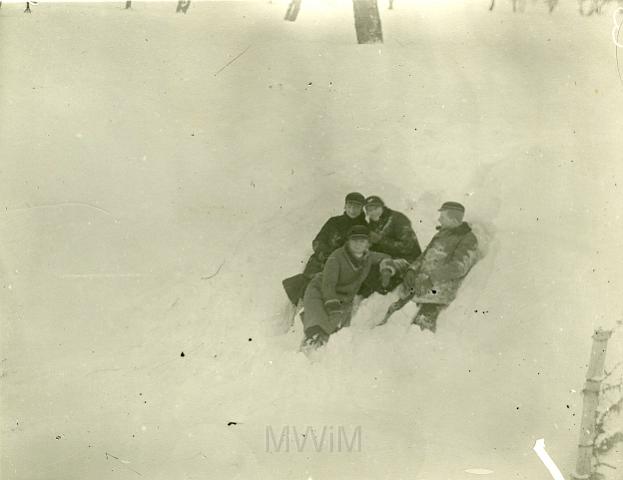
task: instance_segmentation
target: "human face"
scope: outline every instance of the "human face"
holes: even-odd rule
[[[367,251],[369,247],[369,240],[366,238],[353,238],[348,241],[350,249],[354,255],[361,255]]]
[[[458,220],[457,222],[456,218],[452,217],[447,210],[443,210],[440,212],[439,219],[439,223],[442,229],[443,228],[452,228],[458,225]]]
[[[348,216],[353,219],[359,216],[363,210],[363,206],[360,204],[353,202],[346,202],[345,205],[345,211]]]
[[[383,207],[378,205],[370,205],[365,208],[369,219],[372,221],[378,221],[383,212]]]

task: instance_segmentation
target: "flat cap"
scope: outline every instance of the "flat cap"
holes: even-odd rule
[[[365,206],[383,206],[385,205],[383,201],[379,196],[373,195],[366,198]]]
[[[444,203],[438,211],[449,210],[453,210],[458,211],[462,213],[465,213],[465,207],[461,204],[457,202],[449,201]]]
[[[365,198],[361,193],[357,192],[352,192],[348,194],[347,194],[345,198],[345,202],[348,203],[355,203],[360,205],[364,205],[365,201]]]
[[[369,231],[367,227],[363,225],[356,225],[352,227],[351,227],[347,235],[348,239],[359,238],[363,238],[368,239],[369,237]]]

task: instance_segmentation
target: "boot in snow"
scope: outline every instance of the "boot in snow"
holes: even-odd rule
[[[329,335],[321,328],[317,326],[313,326],[305,330],[305,337],[302,342],[301,347],[301,351],[306,352],[320,348],[328,342]]]
[[[413,320],[412,319],[412,324],[419,326],[421,330],[428,330],[435,333],[436,329],[436,325],[437,319],[440,313],[445,307],[445,305],[431,304],[422,304],[419,309]]]

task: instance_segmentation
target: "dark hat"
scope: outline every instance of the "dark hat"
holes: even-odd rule
[[[457,211],[463,213],[465,213],[465,207],[461,204],[457,202],[449,201],[444,203],[438,211],[448,210],[452,210]]]
[[[369,237],[369,231],[367,227],[363,225],[356,225],[352,227],[351,227],[347,235],[348,239],[359,238],[363,238],[368,239]]]
[[[347,194],[345,198],[345,202],[348,203],[355,203],[361,205],[365,204],[365,198],[361,193],[357,192],[352,192],[348,194]]]
[[[368,197],[367,198],[365,202],[365,206],[383,206],[385,205],[382,199],[378,196],[373,195]]]

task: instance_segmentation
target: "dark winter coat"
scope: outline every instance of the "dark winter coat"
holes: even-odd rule
[[[346,236],[351,227],[358,225],[367,225],[363,211],[357,218],[351,218],[345,213],[339,216],[331,217],[323,226],[320,231],[314,239],[312,243],[313,250],[317,254],[322,253],[327,257],[336,249],[344,245],[346,240]]]
[[[346,245],[337,249],[328,258],[323,271],[314,277],[307,288],[304,298],[304,311],[303,322],[305,329],[315,325],[320,326],[328,335],[334,332],[340,327],[330,320],[326,307],[330,304],[343,311],[345,315],[349,317],[354,297],[373,266],[378,264],[385,259],[391,259],[388,255],[376,252],[368,252],[359,260],[351,254]]]
[[[412,299],[417,303],[430,303],[448,305],[455,299],[458,290],[464,278],[478,259],[478,242],[469,225],[465,222],[454,228],[442,229],[435,235],[421,256],[408,268],[414,270],[418,274],[426,274],[432,282],[433,286],[425,295]]]
[[[371,249],[374,251],[385,253],[394,258],[402,258],[412,262],[421,254],[421,249],[415,233],[408,218],[402,213],[384,207],[384,211],[378,221],[369,221],[369,229],[381,235],[381,240],[372,244]]]
[[[356,225],[367,225],[363,211],[357,218],[351,218],[345,213],[339,216],[331,217],[323,226],[312,242],[312,246],[314,253],[309,260],[305,268],[304,273],[308,278],[321,271],[328,257],[332,253],[338,248],[344,245],[349,229]]]
[[[339,216],[331,217],[323,226],[312,242],[312,247],[314,252],[309,259],[304,269],[302,274],[298,274],[283,280],[282,283],[287,294],[291,302],[296,305],[303,296],[308,284],[314,275],[322,271],[325,263],[330,254],[345,243],[347,234],[351,227],[357,225],[368,225],[363,212],[356,218],[351,218],[345,213]]]

